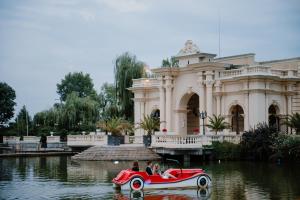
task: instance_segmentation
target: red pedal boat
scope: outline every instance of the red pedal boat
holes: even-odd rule
[[[163,175],[149,175],[145,172],[139,172],[133,171],[130,169],[122,170],[117,176],[117,177],[112,180],[114,187],[123,190],[133,190],[137,191],[139,190],[154,189],[158,189],[187,188],[196,187],[203,188],[208,188],[211,184],[211,178],[206,174],[204,170],[200,169],[169,169],[164,172]]]

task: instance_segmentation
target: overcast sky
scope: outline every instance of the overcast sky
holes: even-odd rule
[[[221,30],[221,56],[226,56],[254,52],[258,61],[296,57],[300,57],[300,0],[251,0],[245,1],[237,0],[233,1],[213,0],[206,1],[194,0],[36,0],[0,0],[0,82],[6,82],[15,89],[17,97],[16,113],[25,104],[31,114],[50,108],[59,98],[56,92],[56,85],[69,72],[81,71],[90,74],[94,82],[95,88],[98,92],[103,82],[113,82],[113,62],[116,56],[128,51],[136,55],[139,60],[143,61],[152,68],[160,66],[162,59],[177,54],[184,44],[186,40],[191,39],[198,45],[201,51],[218,54],[218,18],[220,12]]]

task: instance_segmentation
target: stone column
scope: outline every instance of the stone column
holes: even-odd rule
[[[146,97],[143,97],[140,102],[140,109],[141,113],[140,114],[141,117],[140,120],[141,118],[140,122],[144,119],[145,113],[145,102],[144,98]],[[142,135],[144,135],[145,131],[142,129],[140,129]]]
[[[245,106],[244,115],[244,130],[249,130],[249,98],[248,85],[248,81],[245,81],[243,86],[244,94],[244,108]]]
[[[216,108],[216,114],[217,116],[221,115],[221,93],[220,95],[221,89],[220,91],[221,86],[221,82],[219,81],[217,81],[216,84],[216,105],[217,103]]]
[[[287,93],[288,91],[287,100],[287,114],[290,115],[292,114],[292,95],[289,93],[293,91],[293,87],[290,83],[287,87]]]
[[[141,112],[140,107],[140,102],[135,96],[134,101],[134,113],[135,113],[134,117],[134,121],[136,130],[135,133],[138,135],[136,136],[141,136],[142,134],[139,128],[138,128],[141,121],[141,115],[140,117]]]
[[[160,92],[160,131],[161,131],[166,127],[165,110],[165,92],[163,78],[162,76],[160,79],[161,82],[160,83],[159,94]]]
[[[211,71],[206,71],[205,76],[206,74],[206,82],[205,80],[206,88],[206,102],[207,116],[212,117],[213,113],[213,96],[212,89],[214,81],[213,80],[213,72]]]
[[[171,123],[172,107],[172,90],[173,86],[172,81],[172,77],[168,76],[165,77],[166,83],[165,87],[166,89],[166,125],[167,131],[171,131]]]
[[[205,111],[205,94],[203,82],[202,72],[200,72],[196,75],[198,75],[198,80],[197,80],[199,88],[199,112]],[[199,124],[200,128],[199,126],[200,133],[204,131],[202,131],[203,129],[203,120],[199,117]]]

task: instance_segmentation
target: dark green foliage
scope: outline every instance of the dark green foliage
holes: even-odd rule
[[[66,75],[64,79],[62,79],[60,84],[57,84],[57,92],[60,96],[61,101],[65,101],[68,95],[75,92],[78,97],[85,97],[89,96],[93,98],[94,99],[96,99],[96,92],[93,87],[94,87],[92,80],[89,75],[90,74],[84,74],[81,72],[73,72],[75,73],[70,73]]]
[[[28,134],[31,135],[32,127],[32,121],[30,116],[25,106],[26,105],[24,105],[18,114],[16,120],[16,129],[17,135],[22,136],[26,135],[27,133],[27,124],[28,126]]]
[[[8,84],[1,82],[0,83],[0,129],[5,124],[13,117],[14,113],[14,106],[17,104],[14,102],[16,97],[15,92]]]
[[[272,150],[272,145],[273,139],[277,137],[278,133],[275,127],[271,127],[264,123],[262,124],[258,124],[256,128],[257,129],[252,129],[243,133],[242,138],[241,144],[242,148],[242,154],[245,159],[249,158],[257,160],[268,160],[268,159],[272,154],[273,148]]]
[[[284,160],[295,161],[299,161],[300,155],[300,137],[287,135],[281,134],[278,135],[278,136],[273,139],[272,145],[273,151],[273,155],[269,158],[272,160],[277,160],[279,159]]]
[[[296,134],[300,134],[300,114],[298,113],[293,113],[293,114],[288,116],[288,119],[283,123],[286,125],[291,128],[295,129],[296,133]]]
[[[144,63],[137,60],[135,56],[130,54],[127,52],[116,58],[114,71],[115,75],[115,82],[117,94],[118,105],[123,118],[123,116],[124,116],[126,120],[133,121],[133,103],[132,99],[133,97],[133,93],[127,89],[132,86],[133,81],[131,80],[136,79],[143,77],[145,75],[144,68]]]
[[[225,142],[214,142],[212,143],[213,151],[213,155],[214,159],[219,160],[239,160],[241,155],[241,146],[238,144],[234,144],[229,142],[223,141]]]

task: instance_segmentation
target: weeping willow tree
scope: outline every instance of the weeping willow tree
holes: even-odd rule
[[[135,56],[131,54],[127,52],[116,58],[114,72],[115,76],[116,94],[121,114],[123,115],[126,120],[133,121],[133,100],[132,102],[133,95],[127,88],[131,87],[133,82],[132,79],[135,79],[140,78],[145,76],[144,66],[143,62],[137,60]]]
[[[97,102],[90,97],[89,96],[87,97],[81,98],[75,93],[71,93],[69,96],[68,94],[65,104],[60,107],[59,110],[58,121],[60,126],[65,127],[69,130],[87,130],[91,129],[95,126],[95,122],[98,120],[99,114],[99,107],[98,102]]]
[[[65,103],[58,105],[60,106],[55,106],[48,110],[37,113],[34,117],[34,123],[38,134],[45,133],[49,134],[51,132],[55,132],[59,133],[66,132],[90,131],[95,130],[95,124],[98,119],[99,115],[99,107],[98,102],[94,100],[90,97],[79,97],[77,93],[72,93],[67,96]]]

